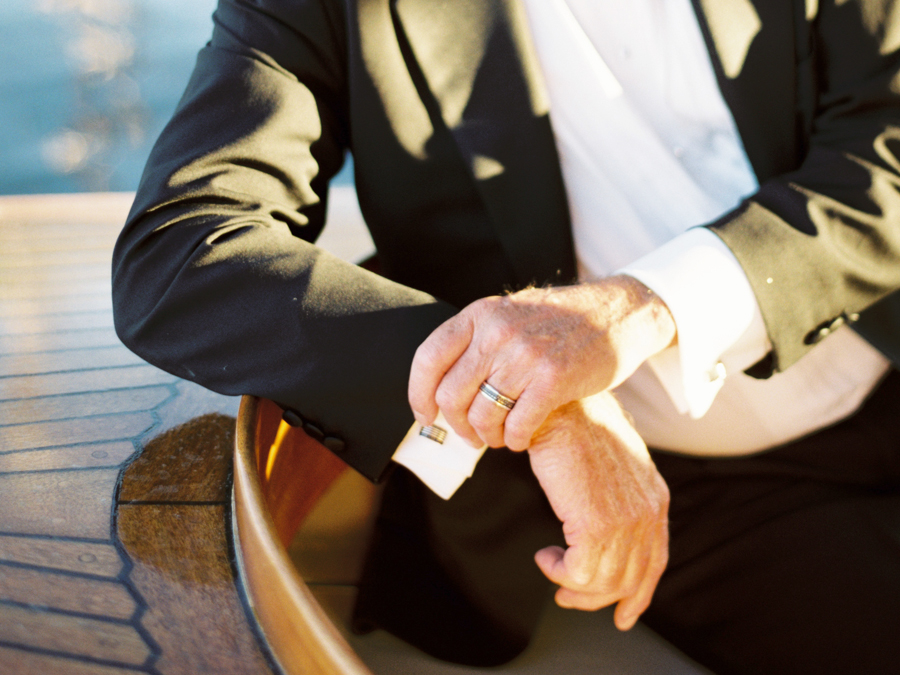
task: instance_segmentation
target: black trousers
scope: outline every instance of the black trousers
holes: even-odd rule
[[[717,675],[858,673],[872,675],[900,672],[900,373],[892,372],[854,417],[797,442],[750,457],[730,459],[696,459],[654,451],[654,459],[672,492],[670,562],[643,621]],[[383,628],[442,659],[482,666],[501,664],[524,649],[548,596],[549,584],[531,559],[536,549],[562,543],[561,528],[531,472],[526,453],[487,452],[474,475],[449,502],[441,500],[408,473],[399,469],[389,482],[361,584],[355,616],[356,629]]]
[[[720,675],[741,674],[900,673],[900,373],[893,370],[856,415],[826,430],[759,455],[733,459],[697,459],[656,452],[653,457],[672,492],[670,562],[644,621],[684,651]]]

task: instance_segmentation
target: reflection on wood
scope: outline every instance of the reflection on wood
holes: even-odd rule
[[[332,483],[349,468],[345,463],[304,433],[281,422],[281,411],[275,403],[262,398],[259,402],[260,415],[256,421],[259,444],[258,469],[268,509],[276,526],[282,545],[288,546],[300,525]],[[298,489],[298,476],[303,476],[304,489]],[[272,428],[277,429],[277,434],[273,434]]]
[[[86,350],[84,349],[36,354],[23,354],[0,357],[0,371],[6,375],[29,375],[119,366],[142,365],[143,363],[137,356],[118,347],[112,346]]]
[[[135,670],[74,661],[68,658],[38,653],[28,652],[15,649],[0,647],[0,664],[16,675],[135,675]]]
[[[92,618],[62,614],[41,609],[0,604],[0,643],[13,644],[44,650],[57,654],[70,654],[110,664],[124,664],[141,667],[151,656],[151,649],[135,627],[128,624]]]
[[[116,389],[122,389],[172,383],[176,380],[173,376],[149,365],[80,371],[73,373],[62,373],[13,377],[0,379],[0,399],[33,397]]]
[[[152,410],[171,396],[171,390],[163,385],[138,389],[45,397],[34,399],[0,401],[0,420],[15,420],[17,424],[27,424],[36,422],[139,411]]]
[[[71,538],[81,538],[108,541],[110,536],[110,506],[113,501],[119,469],[96,470],[25,473],[0,475],[0,522],[5,533],[32,534]]]
[[[231,453],[235,420],[229,416],[211,414],[189,421],[155,438],[123,475],[118,516],[118,536],[134,566],[128,577],[149,608],[140,621],[162,653],[155,667],[163,674],[185,673],[260,674],[271,672],[248,623],[245,610],[237,594],[226,534],[230,499]]]
[[[119,511],[119,534],[128,555],[135,563],[129,579],[150,607],[140,621],[162,653],[155,668],[165,675],[207,673],[222,675],[256,675],[270,672],[253,633],[247,626],[247,617],[235,591],[224,526],[227,518],[226,505],[183,506],[179,505],[122,505]]]
[[[334,482],[316,503],[315,507],[305,519],[288,547],[288,554],[303,579],[312,589],[320,601],[322,588],[329,585],[354,589],[362,574],[363,562],[376,516],[381,487],[374,485],[355,471],[347,471]]]
[[[41,571],[3,565],[0,569],[0,602],[8,602],[80,614],[127,620],[134,616],[137,609],[136,601],[124,586],[114,581],[94,579],[57,572]]]
[[[131,195],[81,196],[0,198],[0,673],[20,675],[197,675],[208,674],[274,675],[235,583],[228,534],[233,418],[215,414],[159,435],[190,417],[216,410],[236,412],[236,404],[143,363],[123,347],[112,330],[108,258],[129,204]],[[123,467],[145,444],[147,450],[122,478]],[[116,487],[121,478],[123,499],[129,500],[117,515]],[[160,437],[146,444],[148,434]]]
[[[60,445],[60,440],[65,439],[67,445],[72,444],[91,443],[138,436],[149,430],[154,424],[154,420],[150,412],[120,414],[114,417],[73,419],[60,421],[48,421],[32,424],[21,424],[0,429],[0,446],[6,451],[13,451],[44,448]]]
[[[108,578],[117,578],[123,568],[123,562],[116,548],[111,544],[64,541],[33,537],[7,536],[0,537],[0,562],[13,563]]]
[[[124,442],[93,444],[89,446],[64,447],[47,450],[32,450],[25,452],[12,452],[0,455],[0,473],[15,472],[111,467],[117,467],[134,454],[134,447],[130,442]]]
[[[123,477],[118,500],[124,503],[135,501],[200,502],[226,503],[230,498],[231,456],[222,450],[233,448],[235,418],[216,414],[211,414],[194,419],[151,440]]]
[[[9,335],[11,336],[0,335],[0,354],[12,354],[46,352],[52,352],[64,349],[83,349],[120,344],[118,338],[112,329],[97,329],[72,332],[58,332],[36,333],[25,336]],[[103,283],[108,285],[108,281]]]

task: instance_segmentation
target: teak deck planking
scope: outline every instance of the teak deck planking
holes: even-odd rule
[[[128,675],[271,674],[277,672],[258,635],[235,577],[229,527],[231,458],[236,399],[217,396],[143,363],[120,344],[113,331],[109,289],[109,263],[112,247],[130,204],[130,194],[0,197],[0,674]]]

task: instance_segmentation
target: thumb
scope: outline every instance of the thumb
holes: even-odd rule
[[[551,582],[564,587],[582,587],[590,583],[594,575],[590,557],[585,555],[583,547],[573,546],[566,549],[556,546],[552,546],[539,550],[535,555],[535,561],[541,571]]]
[[[565,566],[563,562],[564,558],[565,550],[558,546],[549,546],[536,552],[534,558],[538,567],[548,580],[558,585],[560,581],[565,575]]]

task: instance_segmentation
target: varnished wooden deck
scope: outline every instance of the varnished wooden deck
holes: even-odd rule
[[[130,194],[0,198],[0,673],[88,675],[236,673],[263,674],[275,673],[236,585],[229,530],[231,452],[237,400],[216,395],[145,364],[118,342],[112,327],[109,286],[109,255],[130,203]]]

